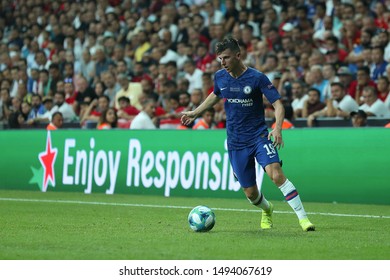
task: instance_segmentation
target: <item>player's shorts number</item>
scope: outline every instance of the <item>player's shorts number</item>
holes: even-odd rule
[[[269,143],[271,144],[266,144],[262,147],[266,149],[268,157],[270,155],[276,154],[276,151],[273,145],[274,144]]]

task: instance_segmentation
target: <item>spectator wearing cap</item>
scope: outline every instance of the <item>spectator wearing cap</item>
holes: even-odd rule
[[[366,127],[367,125],[367,115],[363,110],[359,110],[350,113],[352,125],[354,127]]]
[[[351,86],[354,79],[352,72],[345,66],[341,66],[337,71],[337,76],[338,76],[341,83],[343,84],[346,89],[347,93],[352,96],[352,94],[353,90]]]
[[[389,108],[386,108],[385,104],[378,98],[377,91],[375,87],[367,86],[365,87],[364,87],[362,95],[364,102],[359,108],[361,110],[365,111],[368,116],[384,117],[386,118],[390,117],[390,112]]]

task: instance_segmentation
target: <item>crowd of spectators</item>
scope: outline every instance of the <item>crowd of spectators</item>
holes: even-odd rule
[[[33,127],[43,123],[50,123],[55,112],[60,112],[64,123],[73,123],[85,128],[168,128],[191,129],[180,125],[180,112],[196,108],[213,90],[213,75],[221,67],[214,50],[215,44],[226,36],[231,36],[239,40],[243,62],[263,72],[280,91],[286,109],[287,127],[293,127],[291,120],[305,117],[308,126],[315,126],[315,120],[319,117],[349,118],[363,115],[390,118],[390,43],[389,38],[390,0],[281,0],[277,1],[263,0],[212,1],[196,0],[171,1],[167,0],[87,0],[83,1],[1,0],[0,5],[0,121],[10,128]],[[225,128],[225,117],[222,99],[213,109],[206,112],[192,129]],[[264,99],[266,118],[273,119],[273,107]]]

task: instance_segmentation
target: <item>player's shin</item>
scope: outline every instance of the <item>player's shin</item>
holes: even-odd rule
[[[300,220],[308,217],[305,211],[302,203],[298,193],[294,185],[287,179],[286,180],[279,188],[283,194],[286,200],[290,206],[295,212],[298,217],[299,221]]]
[[[257,192],[257,196],[253,200],[248,197],[247,198],[251,204],[262,209],[267,212],[270,210],[270,205],[266,198],[265,197],[261,192]]]

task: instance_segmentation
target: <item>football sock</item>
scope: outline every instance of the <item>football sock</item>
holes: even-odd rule
[[[304,209],[303,205],[301,201],[298,193],[296,189],[292,183],[287,179],[286,180],[279,188],[283,194],[286,200],[290,206],[295,212],[298,217],[299,221],[300,220],[304,218],[307,218],[307,215]]]
[[[270,205],[269,203],[261,192],[259,192],[257,198],[252,201],[253,200],[248,199],[252,205],[253,204],[255,206],[260,208],[266,211],[269,211],[270,209]]]

